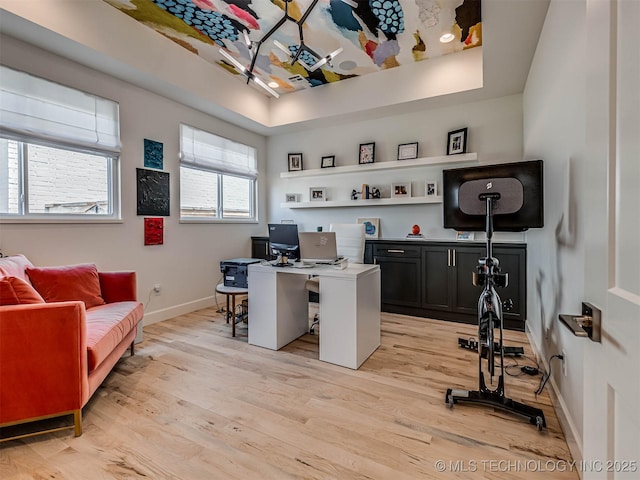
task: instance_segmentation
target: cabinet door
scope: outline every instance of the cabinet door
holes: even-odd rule
[[[451,249],[445,246],[427,246],[422,248],[422,280],[421,307],[431,310],[451,311],[450,298],[452,286],[451,279]]]
[[[453,294],[451,300],[452,311],[476,315],[479,296],[482,290],[481,287],[473,286],[473,274],[476,270],[479,259],[486,255],[486,249],[479,246],[470,246],[456,246],[452,248],[452,263],[454,275],[453,281],[455,286],[452,290]]]
[[[419,258],[408,258],[376,257],[374,262],[380,265],[381,273],[381,296],[383,304],[395,305],[411,307],[420,307],[420,262]]]
[[[525,306],[526,298],[526,251],[523,249],[512,249],[497,247],[494,250],[494,256],[499,259],[501,271],[501,273],[507,273],[509,282],[507,287],[497,289],[499,295],[503,304],[503,314],[506,319],[512,318],[513,319],[524,320],[526,316]],[[511,309],[508,305],[512,305]]]

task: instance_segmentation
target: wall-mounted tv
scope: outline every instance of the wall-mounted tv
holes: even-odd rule
[[[493,226],[495,231],[524,231],[530,228],[542,228],[544,224],[543,160],[528,161],[443,170],[443,207],[444,227],[462,231],[485,231],[486,225],[485,199],[480,198],[482,192],[489,191],[500,194],[500,198],[494,202]]]

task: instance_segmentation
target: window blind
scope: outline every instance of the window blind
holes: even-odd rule
[[[118,103],[68,87],[4,66],[0,66],[0,133],[16,140],[29,142],[36,140],[98,152],[116,153],[120,152],[119,109]]]
[[[257,168],[256,149],[210,133],[185,125],[181,123],[181,164],[187,166],[205,170],[242,176],[255,179],[258,173]]]

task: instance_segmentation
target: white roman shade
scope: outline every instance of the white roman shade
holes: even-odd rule
[[[210,133],[181,124],[181,165],[214,172],[235,175],[255,179],[258,173],[257,168],[256,149]]]
[[[0,66],[0,134],[19,141],[34,142],[66,146],[94,152],[115,153],[120,152],[119,106],[116,102],[80,91],[4,66]]]

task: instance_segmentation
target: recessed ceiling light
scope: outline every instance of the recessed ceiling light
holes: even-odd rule
[[[454,40],[455,37],[454,34],[450,33],[444,33],[440,38],[440,42],[443,43],[448,43]]]
[[[279,86],[279,84],[277,82],[273,81],[268,83],[268,86],[272,88],[278,88]]]

